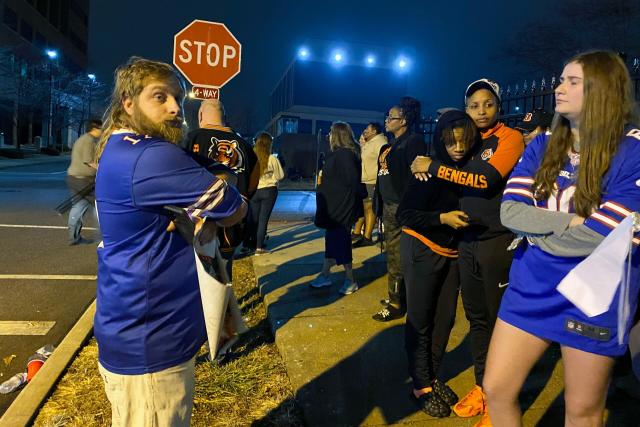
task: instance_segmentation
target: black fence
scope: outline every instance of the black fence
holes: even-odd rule
[[[524,115],[538,108],[541,108],[549,112],[553,112],[555,108],[554,91],[560,81],[554,76],[549,79],[543,78],[537,81],[536,80],[529,82],[525,81],[521,84],[509,85],[502,89],[501,97],[502,99],[500,120],[510,127],[515,127],[517,123],[523,119]],[[640,58],[633,58],[628,64],[632,80],[632,88],[636,101],[640,103]],[[430,144],[437,120],[434,116],[422,120],[420,124],[420,129],[425,135],[425,140]]]

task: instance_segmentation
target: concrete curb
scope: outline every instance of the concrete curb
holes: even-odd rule
[[[93,328],[93,320],[96,308],[95,299],[58,346],[37,374],[25,387],[0,419],[0,427],[18,427],[31,425],[41,406],[55,387],[58,381],[92,332]]]

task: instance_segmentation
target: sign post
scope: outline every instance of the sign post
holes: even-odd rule
[[[224,24],[200,20],[194,20],[174,36],[174,44],[173,63],[193,86],[192,97],[199,99],[219,99],[221,88],[240,72],[241,60],[241,44]]]

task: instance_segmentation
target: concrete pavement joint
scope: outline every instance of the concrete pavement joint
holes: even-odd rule
[[[96,304],[95,299],[58,346],[37,374],[25,387],[0,419],[0,427],[19,427],[31,425],[41,406],[52,391],[62,375],[82,346],[90,336],[93,329],[93,318],[95,314]]]

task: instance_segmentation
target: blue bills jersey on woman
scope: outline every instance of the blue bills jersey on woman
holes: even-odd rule
[[[96,204],[103,241],[98,250],[98,272],[97,309],[94,328],[99,347],[99,361],[109,371],[119,374],[140,374],[159,371],[186,361],[195,355],[206,336],[193,250],[179,233],[166,231],[171,219],[162,206],[169,205],[184,207],[191,216],[219,219],[232,215],[243,201],[237,191],[202,168],[179,147],[157,138],[121,131],[110,136],[100,160],[96,181]]]
[[[561,257],[552,255],[529,243],[521,244],[515,253],[511,269],[509,286],[502,300],[499,317],[508,323],[533,334],[571,347],[598,354],[612,356],[620,355],[625,352],[630,324],[628,324],[623,345],[617,345],[617,331],[618,291],[608,312],[589,318],[556,290],[558,283],[585,257]],[[640,130],[628,127],[621,143],[602,182],[602,192],[601,205],[585,220],[584,225],[594,231],[605,236],[627,216],[636,211],[640,211]],[[536,201],[531,188],[549,140],[549,135],[540,135],[528,146],[508,181],[504,192],[503,201],[515,201],[547,210],[574,213],[573,198],[580,159],[578,153],[570,154],[569,159],[560,172],[556,182],[557,188],[552,196],[542,201]],[[631,314],[635,312],[638,298],[640,253],[637,248],[640,241],[637,236],[633,239],[630,293]]]

